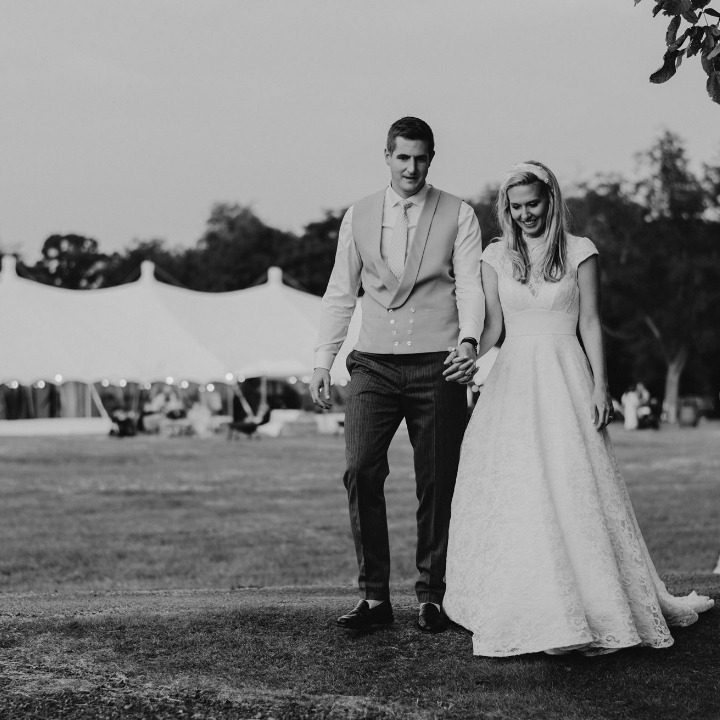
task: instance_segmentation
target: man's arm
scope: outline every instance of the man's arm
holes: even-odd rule
[[[475,363],[477,359],[476,347],[469,343],[462,343],[463,338],[472,338],[477,342],[481,334],[484,322],[485,302],[482,286],[481,273],[481,258],[482,252],[481,233],[478,221],[473,210],[468,204],[463,202],[460,207],[458,219],[458,230],[453,251],[453,268],[456,286],[456,299],[458,310],[460,328],[457,352],[448,357],[449,366],[444,373],[446,379],[465,383],[474,373]]]
[[[328,286],[322,300],[320,326],[315,351],[315,369],[310,385],[311,396],[316,405],[325,409],[330,408],[330,369],[339,350],[347,334],[348,328],[356,303],[360,284],[361,260],[352,235],[352,206],[345,214],[340,228],[335,261]]]

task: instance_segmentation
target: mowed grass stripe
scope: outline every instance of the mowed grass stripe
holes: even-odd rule
[[[457,626],[442,635],[425,635],[415,629],[416,606],[411,591],[396,594],[396,624],[358,633],[335,628],[333,619],[348,606],[345,588],[284,588],[260,590],[77,594],[61,597],[23,595],[7,599],[0,637],[3,661],[1,709],[10,717],[108,717],[178,717],[179,708],[193,717],[302,717],[575,718],[716,718],[718,706],[720,619],[717,610],[704,615],[696,625],[675,631],[676,646],[666,650],[634,649],[599,658],[551,657],[541,654],[499,660],[472,657],[470,635]],[[686,593],[691,586],[720,598],[720,576],[707,575],[694,577],[670,576],[671,589]]]

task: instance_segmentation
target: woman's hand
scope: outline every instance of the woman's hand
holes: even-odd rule
[[[600,431],[606,427],[613,418],[613,406],[611,397],[607,389],[601,388],[595,388],[592,396],[591,415],[591,419],[597,430]]]
[[[463,343],[457,348],[448,348],[449,354],[444,363],[448,367],[442,372],[447,381],[452,381],[462,384],[471,384],[477,371],[476,366],[476,355],[474,347],[467,343]]]

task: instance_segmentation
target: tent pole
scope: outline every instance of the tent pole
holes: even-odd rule
[[[85,411],[86,415],[85,416],[89,418],[92,417],[92,397],[91,393],[90,388],[91,383],[86,383],[87,387],[87,391],[85,395]]]
[[[104,418],[110,418],[102,403],[102,401],[95,387],[94,383],[89,384],[91,395],[94,402],[100,413],[100,416]]]
[[[59,404],[58,413],[58,417],[64,417],[63,412],[67,411],[68,404],[64,385],[65,384],[59,383],[57,385]]]
[[[255,417],[255,414],[241,390],[239,383],[234,387],[234,393],[238,398],[240,402],[248,417],[251,418]],[[232,415],[232,412],[228,413]]]
[[[267,379],[264,375],[260,379],[260,403],[261,407],[267,407]]]
[[[37,419],[36,406],[34,399],[33,386],[29,384],[26,388],[27,392],[29,411],[29,416]]]

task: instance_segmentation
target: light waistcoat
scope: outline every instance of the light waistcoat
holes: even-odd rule
[[[403,274],[397,281],[381,254],[382,224],[385,190],[363,199],[353,206],[352,223],[353,238],[362,261],[361,280],[364,293],[361,299],[362,324],[356,349],[364,352],[384,354],[408,354],[444,351],[457,344],[459,326],[452,261],[453,249],[458,230],[458,217],[461,199],[430,187],[409,249]]]

